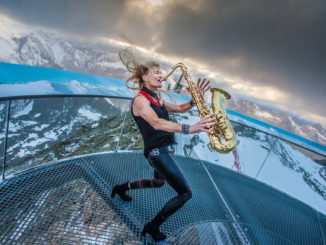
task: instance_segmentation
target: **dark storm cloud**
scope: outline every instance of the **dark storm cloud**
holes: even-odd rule
[[[51,28],[66,34],[84,38],[91,40],[99,36],[104,37],[120,39],[135,44],[150,45],[151,33],[146,31],[151,28],[149,22],[144,21],[144,17],[140,11],[130,11],[128,6],[135,1],[125,0],[27,0],[0,0],[0,12],[22,22],[47,28]]]
[[[0,0],[0,12],[26,23],[32,24],[40,26],[48,27],[72,34],[85,36],[91,38],[95,35],[106,34],[113,34],[116,21],[126,5],[124,1],[116,1],[98,0],[94,1],[90,0],[30,0]]]
[[[289,94],[291,106],[300,106],[306,110],[326,116],[324,93],[326,89],[326,27],[326,2],[322,0],[222,0],[166,0],[157,5],[145,5],[146,1],[134,0],[117,1],[113,0],[54,0],[50,1],[40,0],[0,0],[0,12],[24,22],[52,28],[64,32],[91,38],[97,35],[112,38],[119,38],[125,36],[133,43],[146,48],[153,48],[159,43],[158,51],[164,54],[180,57],[187,57],[207,65],[213,70],[238,76],[244,79],[260,85],[269,85]]]
[[[324,109],[326,85],[326,30],[325,26],[326,20],[325,2],[308,0],[288,1],[279,0],[273,1],[264,1],[260,0],[252,1],[226,1],[208,0],[203,2],[202,10],[198,12],[183,5],[175,5],[170,8],[166,21],[162,26],[162,46],[160,51],[196,59],[208,64],[213,68],[236,75],[248,80],[258,83],[274,86],[295,96],[299,99],[297,103],[311,111],[322,113],[326,117],[326,110]]]

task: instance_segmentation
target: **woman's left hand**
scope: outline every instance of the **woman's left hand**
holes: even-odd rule
[[[211,84],[210,83],[210,81],[207,81],[205,84],[206,79],[204,79],[201,83],[201,78],[199,78],[197,82],[197,86],[200,92],[201,92],[204,98],[204,94],[212,87],[207,85]]]

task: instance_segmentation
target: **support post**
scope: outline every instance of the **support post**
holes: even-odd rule
[[[122,135],[125,124],[126,117],[128,112],[129,112],[128,109],[127,109],[124,115],[123,123],[122,124],[119,138],[115,152],[116,152],[118,151],[120,142]],[[129,108],[130,108],[132,101],[130,101],[129,104]]]
[[[3,166],[2,174],[2,178],[4,181],[5,177],[5,172],[7,156],[7,143],[8,139],[9,125],[10,113],[11,101],[10,98],[7,102],[7,110],[6,117],[5,134],[4,142],[3,155],[3,161],[2,168]]]

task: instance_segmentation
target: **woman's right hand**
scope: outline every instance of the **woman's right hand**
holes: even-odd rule
[[[211,126],[216,124],[216,120],[214,116],[214,114],[211,114],[206,116],[205,117],[196,123],[192,125],[190,125],[189,133],[191,134],[201,132],[207,132],[209,135],[211,132],[209,129]]]

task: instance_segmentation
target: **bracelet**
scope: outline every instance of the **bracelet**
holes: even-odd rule
[[[185,134],[189,134],[190,126],[191,125],[183,124],[182,125],[182,133]]]
[[[194,106],[196,104],[192,98],[189,102],[191,106]]]

